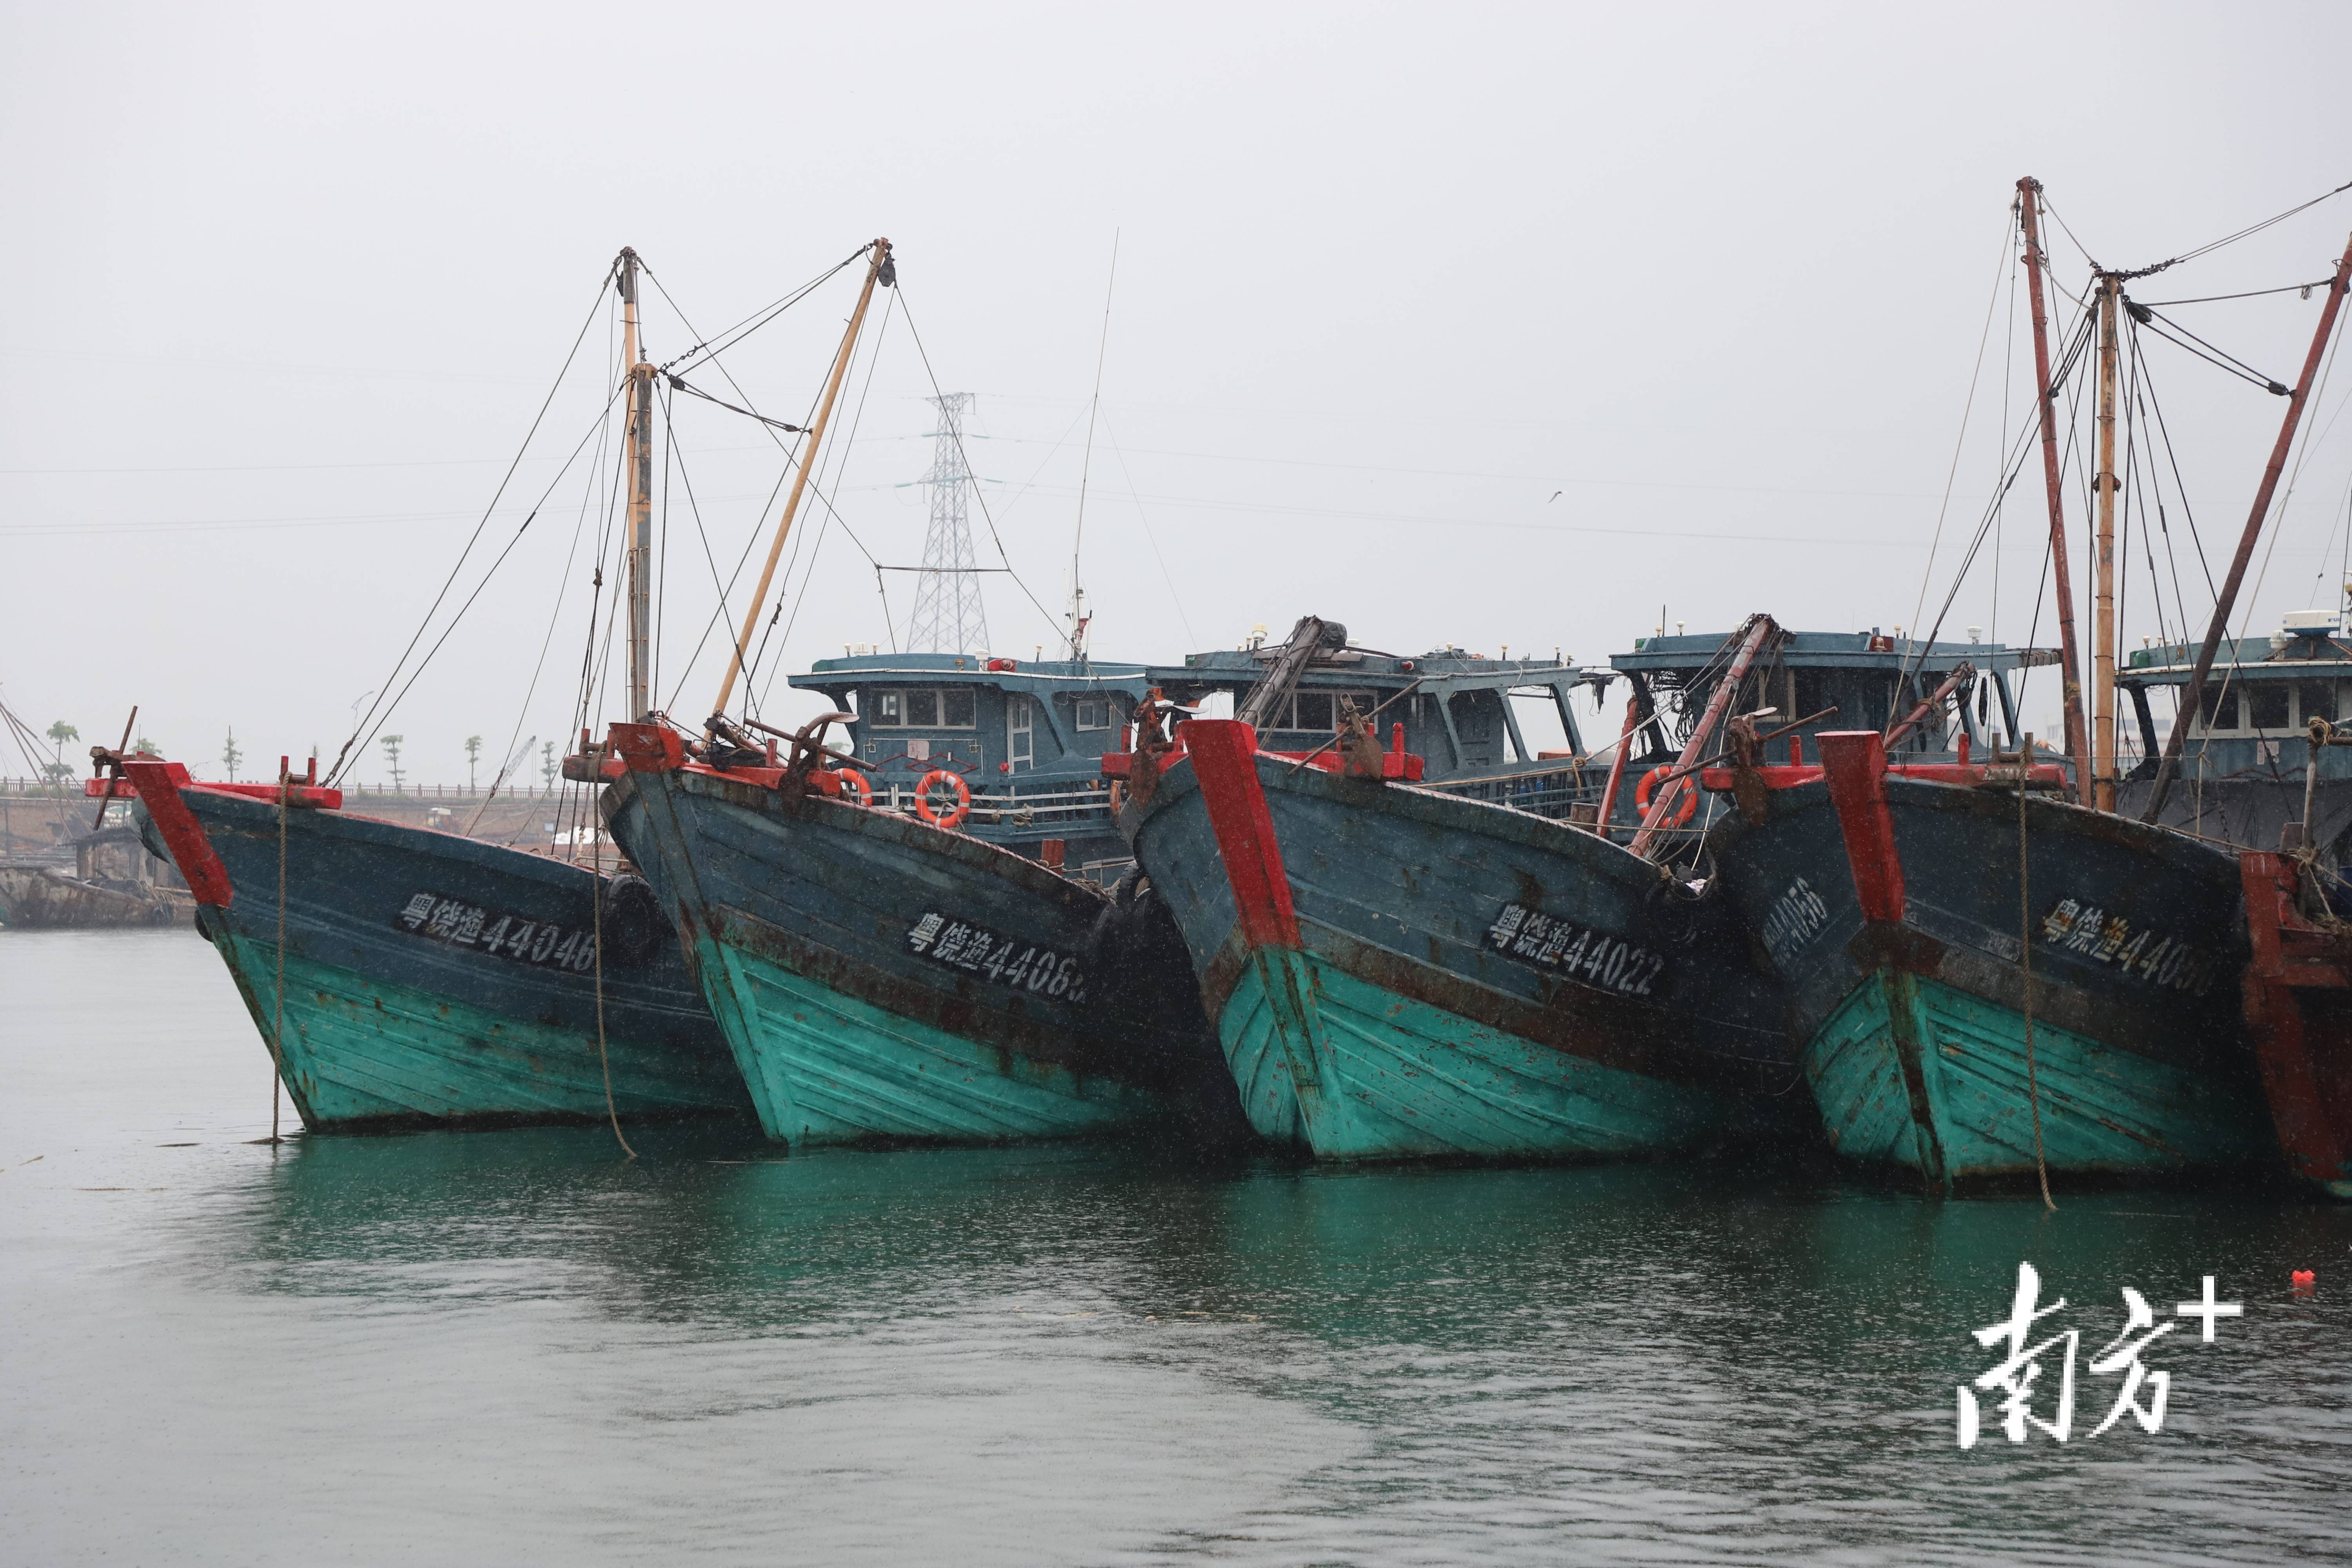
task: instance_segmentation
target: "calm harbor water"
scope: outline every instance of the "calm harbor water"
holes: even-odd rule
[[[1321,1171],[1269,1161],[1169,1167],[1087,1148],[782,1157],[745,1137],[648,1131],[632,1163],[596,1129],[249,1143],[268,1129],[268,1060],[211,950],[185,932],[0,934],[0,1562],[950,1563],[2296,1562],[2352,1556],[2352,1214],[2273,1198],[2149,1194],[1936,1204],[1820,1173],[1712,1168]],[[1993,1363],[1969,1331],[2005,1317],[2021,1258],[2071,1305],[2038,1331],[2083,1331],[2074,1440],[1956,1447],[1954,1387]],[[2141,1289],[2164,1322],[2209,1272],[2246,1311],[2203,1344],[2188,1320],[2145,1357],[2173,1378],[2162,1432],[2124,1422],[2093,1439],[2118,1385],[2086,1364],[2123,1326],[2122,1286]]]

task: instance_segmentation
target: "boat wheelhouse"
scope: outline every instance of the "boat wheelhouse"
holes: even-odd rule
[[[2184,741],[2178,779],[2158,820],[2259,852],[2278,849],[2288,823],[2306,824],[2289,848],[2309,844],[2329,867],[2340,868],[2352,858],[2352,734],[2336,740],[2339,715],[2352,714],[2352,649],[2344,640],[2341,617],[2333,612],[2292,612],[2271,637],[2223,640]],[[2118,808],[2129,816],[2143,811],[2152,786],[2163,733],[2192,674],[2199,648],[2178,643],[2133,650],[2116,679],[2137,718],[2141,759],[2118,785]],[[2307,773],[2316,756],[2316,779]]]
[[[1924,642],[1873,629],[1865,632],[1791,632],[1751,678],[1768,713],[1756,721],[1758,732],[1777,738],[1774,760],[1801,763],[1819,754],[1813,740],[1821,733],[1874,727],[1891,731],[1916,711],[1918,719],[1885,746],[1896,763],[1950,761],[1965,747],[1973,754],[2018,745],[2025,671],[2058,664],[2060,651],[1970,640]],[[1611,666],[1627,678],[1641,718],[1625,766],[1628,779],[1673,766],[1723,671],[1725,633],[1638,638],[1632,652],[1612,656]],[[1641,816],[1629,788],[1612,805],[1612,824],[1631,826]],[[1706,806],[1697,831],[1724,808]]]
[[[817,661],[790,684],[821,693],[856,720],[849,728],[853,755],[869,767],[877,806],[911,812],[921,780],[941,769],[961,779],[972,798],[961,831],[1098,881],[1112,879],[1131,859],[1116,824],[1102,755],[1125,750],[1135,709],[1155,691],[1187,707],[1240,700],[1255,687],[1279,649],[1277,645],[1189,654],[1181,664],[1118,663],[1094,659],[1031,661],[982,655],[853,653]],[[1402,724],[1404,748],[1425,759],[1425,782],[1474,796],[1543,785],[1563,816],[1573,788],[1549,783],[1579,773],[1586,744],[1570,698],[1580,686],[1603,687],[1611,674],[1553,659],[1490,658],[1447,646],[1412,658],[1343,647],[1317,657],[1264,731],[1269,749],[1305,752],[1334,743],[1347,710],[1372,715],[1385,735]],[[1571,754],[1532,747],[1516,702],[1532,700],[1553,711]]]

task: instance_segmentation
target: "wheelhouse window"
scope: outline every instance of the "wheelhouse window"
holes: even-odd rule
[[[2244,695],[2247,721],[2255,730],[2275,732],[2288,729],[2292,722],[2289,716],[2289,689],[2285,683],[2275,681],[2249,682]]]
[[[1079,699],[1075,703],[1075,727],[1080,731],[1111,729],[1117,721],[1117,706],[1108,698]]]
[[[2219,672],[2200,700],[2201,731],[2209,735],[2242,735],[2274,739],[2295,733],[2308,718],[2318,717],[2333,721],[2345,708],[2342,684],[2332,680],[2226,679]]]
[[[1327,733],[1337,731],[1342,700],[1352,701],[1359,715],[1367,715],[1379,704],[1376,694],[1367,691],[1304,690],[1294,693],[1277,708],[1265,727],[1270,730]]]
[[[2200,716],[2203,728],[2209,732],[2232,731],[2239,728],[2238,718],[2240,690],[2233,687],[2224,689],[2219,682],[2205,688],[2200,703]]]
[[[942,688],[895,688],[873,692],[869,722],[874,728],[976,729],[976,694],[968,685]]]

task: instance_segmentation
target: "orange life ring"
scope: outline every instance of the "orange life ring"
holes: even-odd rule
[[[848,767],[829,771],[827,775],[836,781],[841,798],[861,806],[871,806],[874,798],[872,786],[863,775]]]
[[[1675,770],[1662,763],[1646,772],[1638,782],[1634,794],[1634,802],[1638,810],[1646,812],[1656,783]],[[1683,792],[1679,805],[1664,825],[1679,827],[1687,824],[1695,814],[1697,803],[1696,789],[1687,789]]]
[[[971,803],[971,791],[961,776],[942,769],[935,769],[924,776],[917,787],[915,797],[915,812],[927,825],[950,830],[961,825],[969,815]],[[930,800],[930,791],[940,782],[952,786],[957,797],[957,805],[943,816],[933,809]]]

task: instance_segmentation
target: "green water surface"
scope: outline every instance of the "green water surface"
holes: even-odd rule
[[[307,1140],[268,1147],[268,1062],[214,953],[189,933],[0,933],[0,1562],[61,1563],[1706,1563],[2305,1562],[2352,1556],[2352,1215],[2286,1197],[2170,1192],[1937,1203],[1801,1165],[1334,1170],[1264,1159],[1168,1163],[1089,1148],[781,1156],[752,1135],[646,1130],[632,1163],[600,1129]],[[1955,1447],[1955,1386],[1991,1363],[1968,1332],[2004,1316],[2021,1258],[2070,1306],[2042,1331],[2082,1331],[2074,1440]],[[2246,1313],[2203,1344],[2188,1321],[2146,1356],[2173,1377],[2163,1431],[2124,1424],[2091,1440],[2118,1386],[2086,1363],[2121,1327],[2127,1284],[2170,1318],[2209,1272]]]

